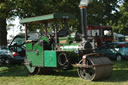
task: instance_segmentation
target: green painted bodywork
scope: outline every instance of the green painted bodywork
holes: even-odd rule
[[[45,36],[42,36],[40,40],[47,41],[45,42],[49,43],[49,39]]]
[[[57,51],[53,50],[44,50],[44,48],[43,43],[41,46],[39,43],[40,41],[44,41],[48,43],[49,43],[48,38],[46,36],[42,36],[39,41],[35,42],[26,43],[26,49],[27,59],[30,63],[31,61],[32,66],[48,67],[57,67],[57,62],[58,64],[57,57]],[[76,54],[78,51],[78,47],[79,43],[77,42],[78,43],[74,43],[68,44],[70,43],[65,44],[61,44],[60,47],[62,50],[63,51],[68,51],[72,52]],[[62,37],[64,38],[60,38],[64,40],[66,39],[66,37]],[[71,39],[69,40],[67,36],[67,41],[68,40],[71,41],[72,41]]]
[[[46,36],[42,36],[40,39],[40,40],[32,42],[26,43],[26,51],[27,59],[28,63],[32,64],[32,67],[57,67],[58,65],[57,56],[57,52],[58,51],[54,50],[55,46],[53,42],[52,45],[49,41],[49,40]],[[65,13],[61,14],[63,13],[56,13],[52,14],[40,16],[28,18],[25,18],[20,21],[20,23],[38,23],[42,22],[40,23],[54,22],[65,19],[71,19],[76,18],[71,14]],[[75,39],[75,34],[71,35],[73,34],[63,37],[59,37],[58,41],[59,41],[58,43],[58,47],[63,47],[62,52],[68,51],[73,52],[77,50],[78,50],[78,44],[80,43],[73,43],[73,42]],[[46,45],[52,46],[50,47],[53,49],[47,50],[46,49],[47,46],[44,46],[43,41],[45,41]],[[60,43],[63,42],[65,43]]]
[[[26,53],[28,61],[30,61],[31,62],[33,66],[43,66],[43,56],[42,58],[43,54],[43,47],[35,44],[33,47],[33,49],[30,49],[30,44],[31,44],[33,43],[29,43],[27,44],[26,45]]]
[[[48,22],[52,21],[52,22],[57,19],[68,19],[72,18],[71,19],[76,17],[71,14],[67,13],[55,13],[53,14],[46,15],[34,17],[29,18],[25,18],[20,21],[20,23],[25,23],[38,22]]]
[[[63,51],[77,51],[80,43],[82,43],[80,41],[78,42],[75,41],[75,35],[73,34],[70,35],[65,37],[59,37],[59,43],[60,47],[62,50]]]
[[[47,67],[57,67],[57,56],[56,51],[44,51],[44,66]]]
[[[32,43],[27,43],[26,46],[27,51],[28,50],[32,50]]]
[[[59,40],[59,44],[61,45],[65,45],[69,44],[70,41],[68,37],[60,37]]]
[[[78,47],[79,43],[74,43],[67,45],[63,45],[59,47],[64,51],[78,51],[78,49],[79,45]]]
[[[34,43],[36,42],[32,43],[34,42],[29,42],[31,43],[26,43],[26,49],[27,59],[31,62],[33,66],[44,66],[43,61],[44,63],[43,57],[44,55],[43,50],[43,46],[40,46],[38,42]],[[48,40],[48,38],[44,36],[42,36],[40,40],[41,40],[45,41],[49,43]]]
[[[67,37],[59,37],[59,44],[62,45],[68,45],[72,43],[75,39],[70,36],[65,36]]]

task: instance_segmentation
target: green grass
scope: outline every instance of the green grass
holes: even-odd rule
[[[128,85],[128,61],[121,61],[119,62],[114,62],[114,66],[112,76],[109,78],[105,80],[99,81],[87,81],[82,79],[78,77],[76,70],[76,69],[69,71],[59,71],[51,75],[31,75],[33,76],[28,75],[28,74],[24,68],[24,66],[14,66],[4,67],[0,67],[0,85]]]

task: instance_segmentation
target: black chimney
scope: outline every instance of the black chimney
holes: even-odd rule
[[[87,38],[87,28],[86,30],[87,22],[87,10],[86,6],[82,6],[81,8],[80,6],[81,19],[81,24],[82,36],[82,40],[86,40]]]

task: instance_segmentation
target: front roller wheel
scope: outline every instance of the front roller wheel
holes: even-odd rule
[[[103,79],[109,77],[111,75],[113,66],[112,62],[106,57],[88,57],[86,60],[86,64],[85,62],[86,67],[79,67],[78,69],[78,73],[79,77],[81,77],[83,79],[92,81],[97,80]],[[83,65],[82,59],[79,63],[81,65]]]
[[[80,67],[82,68],[78,68],[78,73],[79,77],[81,77],[83,79],[88,80],[92,80],[95,74],[95,72],[94,68],[86,68]],[[88,63],[89,66],[89,62],[91,65],[91,62],[87,60],[86,62]],[[82,64],[82,60],[78,63],[81,64]]]

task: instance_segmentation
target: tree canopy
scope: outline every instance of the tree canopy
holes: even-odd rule
[[[119,9],[120,11],[118,14],[118,19],[117,17],[118,20],[117,21],[113,23],[113,26],[114,30],[118,32],[118,33],[122,33],[123,34],[128,35],[127,31],[128,33],[128,4],[127,6],[128,2],[127,0],[124,0],[124,2]]]
[[[0,45],[6,45],[7,43],[7,34],[6,25],[7,27],[6,20],[9,18],[13,16],[19,16],[20,18],[27,17],[37,16],[47,14],[60,12],[58,13],[71,13],[75,15],[76,16],[76,20],[72,21],[72,25],[75,26],[73,27],[79,29],[80,27],[80,15],[79,4],[80,0],[1,0],[0,3]],[[93,0],[93,3],[90,4],[87,9],[88,9],[88,24],[93,25],[107,25],[110,21],[114,22],[116,16],[113,14],[118,13],[119,4],[117,3],[121,0]],[[121,7],[122,11],[123,11],[123,6],[122,9]]]

